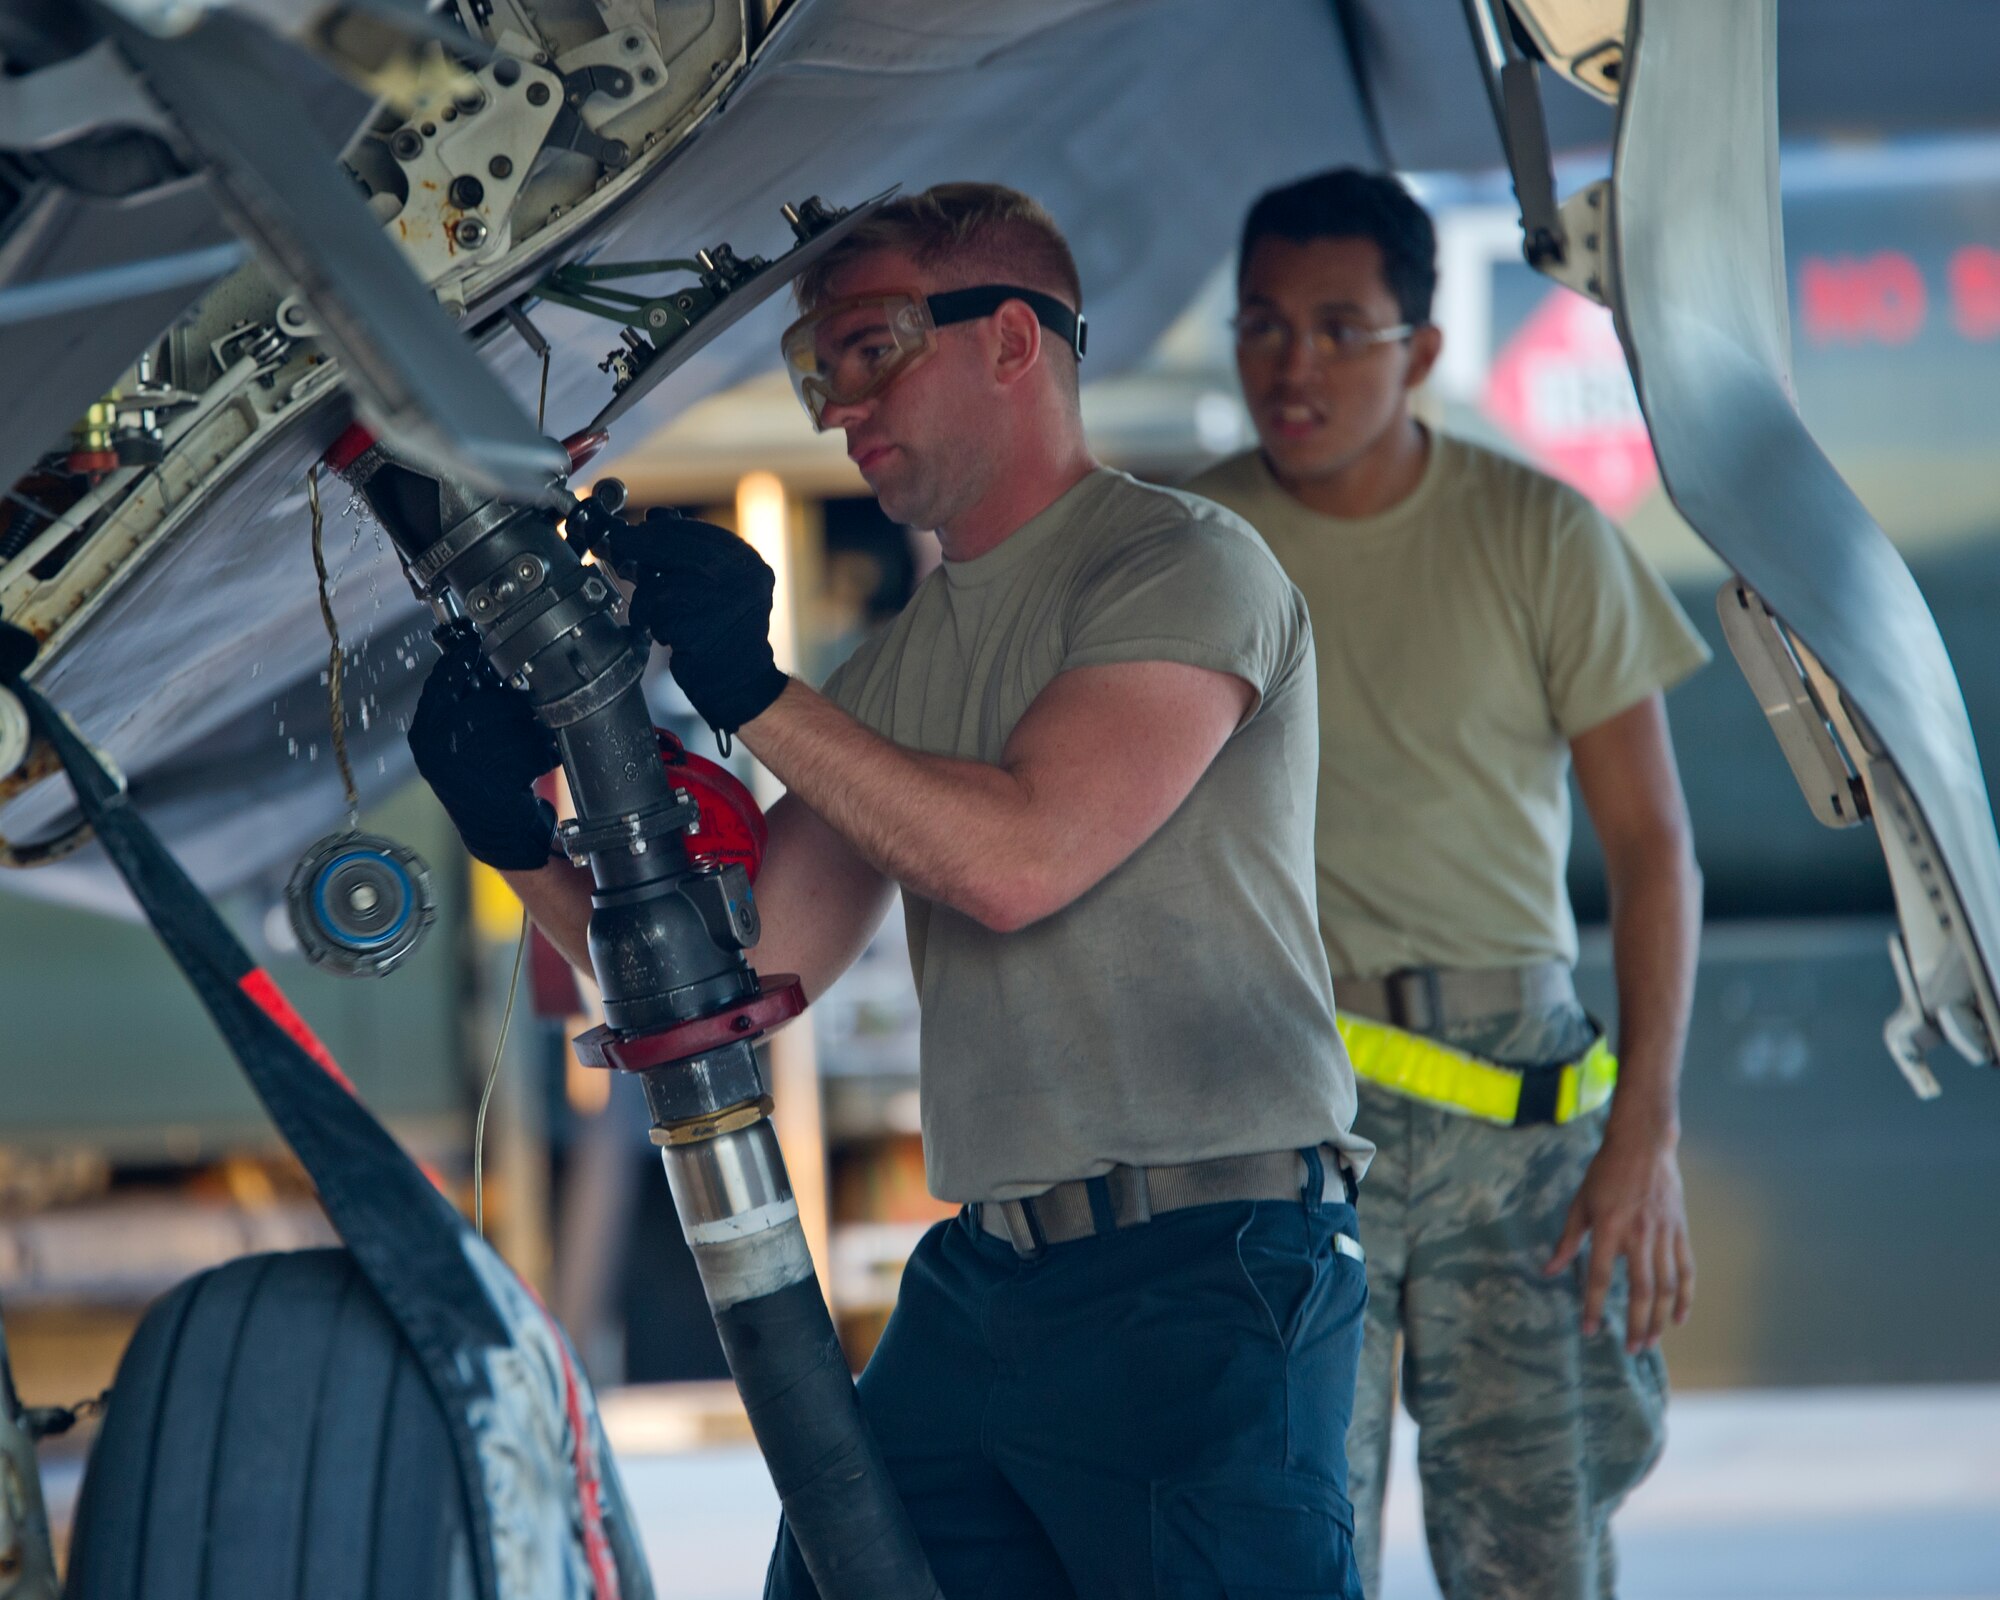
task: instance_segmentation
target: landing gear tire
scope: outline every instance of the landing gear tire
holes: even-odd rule
[[[349,1253],[333,1249],[245,1257],[184,1282],[150,1309],[126,1351],[81,1488],[65,1600],[220,1600],[254,1595],[269,1600],[471,1600],[475,1593],[465,1495],[442,1412],[420,1368]]]

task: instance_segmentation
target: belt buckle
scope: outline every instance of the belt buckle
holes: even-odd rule
[[[1390,1014],[1388,1020],[1394,1026],[1410,1032],[1423,1033],[1441,1027],[1443,1020],[1441,985],[1437,969],[1429,967],[1410,967],[1391,971],[1383,980],[1386,1007]],[[1409,1002],[1412,986],[1420,986],[1424,1010],[1421,1020],[1412,1017]]]

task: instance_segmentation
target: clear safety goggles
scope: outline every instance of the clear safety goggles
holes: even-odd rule
[[[937,329],[990,316],[1009,300],[1019,300],[1033,310],[1039,322],[1064,341],[1081,360],[1088,336],[1085,319],[1052,296],[1016,286],[986,285],[924,296],[912,291],[888,291],[839,299],[799,318],[782,335],[781,349],[795,392],[818,431],[828,406],[856,404],[879,394],[935,351]]]

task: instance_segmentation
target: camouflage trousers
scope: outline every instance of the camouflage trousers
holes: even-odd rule
[[[1603,1132],[1604,1111],[1560,1127],[1504,1128],[1439,1110],[1363,1083],[1356,1128],[1378,1146],[1358,1206],[1370,1296],[1348,1452],[1357,1562],[1367,1596],[1380,1593],[1383,1496],[1400,1365],[1402,1400],[1416,1424],[1425,1531],[1439,1587],[1447,1600],[1606,1600],[1616,1593],[1610,1515],[1656,1461],[1663,1442],[1667,1376],[1657,1349],[1628,1357],[1623,1348],[1626,1296],[1622,1262],[1600,1334],[1586,1339],[1581,1330],[1583,1262],[1555,1280],[1541,1274]],[[1580,1010],[1495,1020],[1446,1035],[1459,1046],[1515,1065],[1574,1059],[1592,1035]]]

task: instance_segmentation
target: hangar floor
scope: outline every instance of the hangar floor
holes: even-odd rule
[[[2000,1600],[2000,1386],[1700,1393],[1676,1399],[1666,1460],[1620,1515],[1623,1600]],[[725,1385],[678,1385],[607,1393],[604,1412],[663,1600],[756,1600],[777,1515],[776,1498]],[[1419,1522],[1414,1432],[1405,1425],[1397,1439],[1391,1484],[1384,1600],[1437,1600]],[[47,1483],[57,1524],[66,1522],[81,1473],[69,1457],[48,1462]]]
[[[2000,1387],[1699,1393],[1677,1399],[1672,1414],[1673,1438],[1663,1463],[1620,1518],[1623,1600],[1995,1600],[2000,1596]],[[615,1406],[607,1413],[664,1600],[752,1600],[759,1592],[777,1505],[754,1450],[738,1444],[674,1454],[639,1452],[644,1408]],[[1397,1441],[1383,1600],[1435,1600],[1419,1519],[1413,1433],[1406,1428]]]

